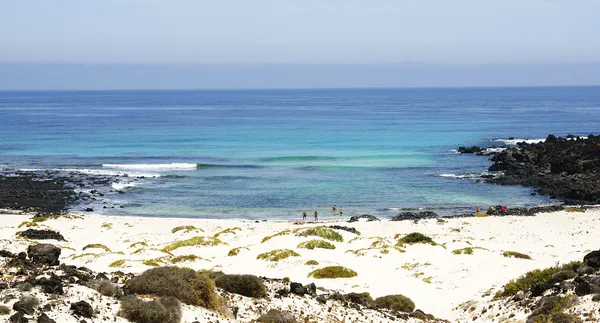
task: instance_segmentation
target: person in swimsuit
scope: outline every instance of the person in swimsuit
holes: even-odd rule
[[[318,212],[316,211],[315,210],[314,215],[315,221],[319,220],[318,219]]]

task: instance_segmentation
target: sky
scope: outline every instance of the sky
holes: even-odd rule
[[[206,1],[202,0],[62,0],[45,1],[23,0],[0,0],[0,89],[207,88],[348,87],[490,86],[525,85],[585,85],[600,84],[600,1],[593,0],[251,0]]]

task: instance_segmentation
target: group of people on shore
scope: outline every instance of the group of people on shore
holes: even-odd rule
[[[342,206],[338,208],[336,205],[333,205],[332,210],[333,213],[339,214],[339,216],[342,216],[343,214]],[[318,221],[318,211],[314,211],[314,220],[317,221]],[[305,213],[304,211],[302,215],[302,220],[305,221],[306,221],[307,215],[306,211]]]

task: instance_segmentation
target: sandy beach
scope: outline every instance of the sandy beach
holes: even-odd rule
[[[342,292],[368,292],[374,297],[392,294],[401,294],[410,297],[419,309],[452,322],[473,321],[473,315],[457,309],[462,304],[484,303],[507,282],[531,270],[582,259],[585,254],[597,249],[600,244],[600,237],[596,234],[600,226],[600,208],[578,212],[561,211],[528,217],[519,216],[455,218],[442,221],[430,220],[392,222],[387,220],[349,223],[343,220],[299,225],[288,222],[174,218],[112,217],[96,215],[75,218],[61,217],[37,223],[35,229],[51,229],[61,233],[66,241],[43,240],[38,242],[52,243],[62,249],[61,262],[71,265],[84,266],[96,272],[109,272],[120,271],[138,274],[156,265],[173,265],[172,260],[179,256],[194,255],[194,260],[175,263],[175,265],[195,269],[219,270],[229,274],[251,274],[272,278],[285,278],[304,284],[314,283],[319,287]],[[23,251],[31,244],[37,242],[18,237],[15,233],[23,230],[32,216],[24,214],[1,214],[0,248],[16,253]],[[329,241],[336,249],[301,249],[298,244],[320,237],[299,235],[305,228],[333,225],[355,228],[360,234],[337,229],[344,241]],[[307,275],[316,268],[340,265],[356,271],[357,277],[338,279],[315,279]],[[420,232],[432,238],[435,244],[397,244],[399,239],[413,232]],[[257,259],[258,255],[277,249],[291,249],[299,255],[275,261]],[[173,246],[175,242],[194,238],[203,237],[217,241],[211,246]],[[503,256],[504,251],[514,251],[528,255],[533,259],[522,259]],[[465,248],[472,248],[472,254],[458,254]],[[476,321],[488,322],[490,317],[480,316]],[[522,313],[512,318],[517,321],[527,316]],[[319,265],[306,265],[309,260],[315,260]],[[104,245],[91,247],[94,243]],[[176,227],[187,227],[176,231]]]

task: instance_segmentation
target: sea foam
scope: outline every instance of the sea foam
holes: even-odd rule
[[[197,164],[193,163],[167,163],[163,164],[103,164],[102,167],[105,168],[115,169],[134,170],[143,171],[148,170],[153,171],[176,170],[194,170],[197,168]]]

